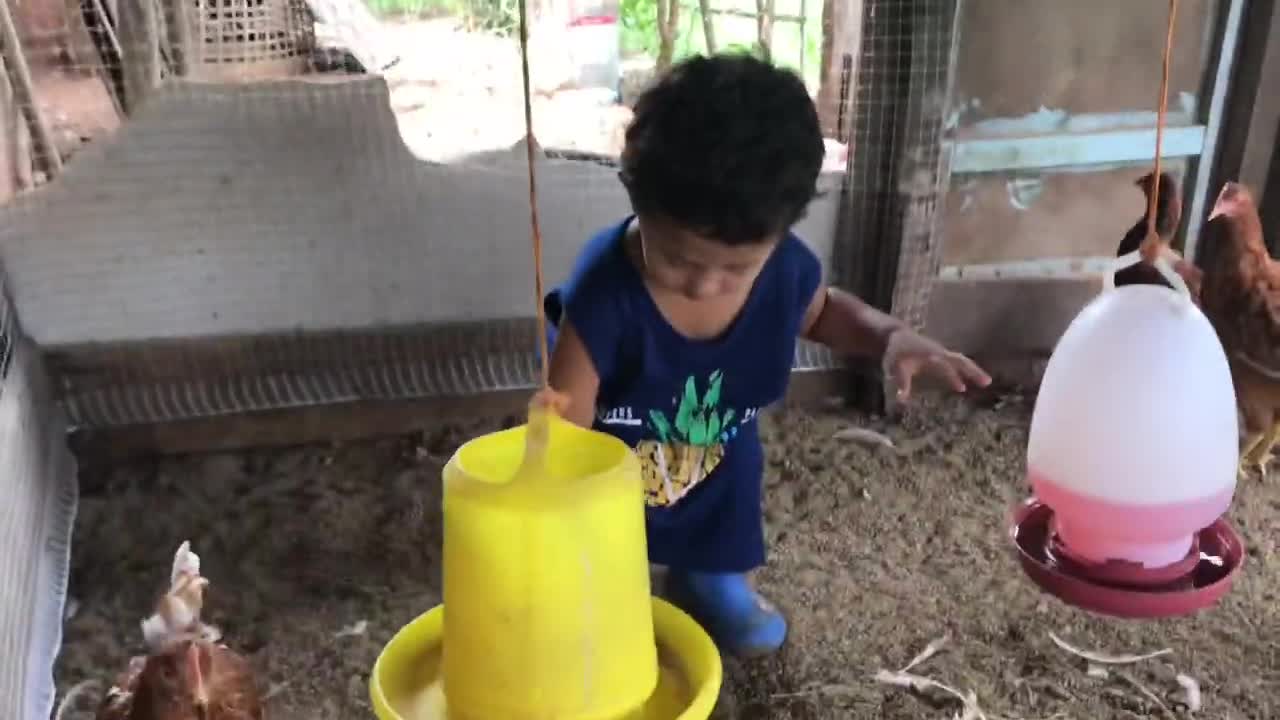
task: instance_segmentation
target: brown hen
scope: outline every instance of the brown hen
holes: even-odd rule
[[[1226,352],[1242,417],[1245,436],[1240,468],[1241,475],[1250,467],[1256,467],[1265,479],[1272,450],[1280,434],[1280,264],[1271,258],[1264,243],[1261,222],[1256,205],[1249,190],[1238,183],[1227,183],[1220,193],[1204,231],[1208,260],[1204,269],[1201,306],[1215,328]]]
[[[96,716],[97,720],[261,720],[263,716],[260,696],[248,661],[220,643],[217,629],[203,623],[200,618],[207,580],[199,574],[199,559],[184,541],[175,557],[169,589],[157,603],[155,612],[141,623],[149,654],[131,659],[128,668],[109,691]]]
[[[1169,173],[1163,171],[1160,175],[1156,212],[1156,232],[1166,247],[1170,244],[1181,220],[1182,204],[1177,183]],[[1135,182],[1143,191],[1145,200],[1143,213],[1125,235],[1118,246],[1116,256],[1120,257],[1139,249],[1147,234],[1148,222],[1146,209],[1149,205],[1154,184],[1154,173],[1147,173]],[[1144,261],[1115,272],[1113,283],[1117,286],[1140,284],[1171,286],[1155,267]],[[1201,270],[1175,254],[1173,269],[1182,277],[1193,297],[1198,300],[1201,278]]]

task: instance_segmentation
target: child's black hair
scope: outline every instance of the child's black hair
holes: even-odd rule
[[[799,220],[814,197],[825,150],[815,106],[799,76],[742,53],[709,57],[695,57],[672,68],[638,99],[626,136],[621,175],[636,214],[662,216],[709,238],[733,246],[769,240]]]

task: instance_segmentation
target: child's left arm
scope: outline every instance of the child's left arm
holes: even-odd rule
[[[809,305],[802,322],[801,335],[845,355],[881,358],[886,372],[894,376],[898,389],[898,400],[905,400],[909,398],[913,378],[922,371],[944,380],[957,392],[964,392],[970,384],[983,388],[991,383],[991,377],[968,357],[948,349],[937,342],[916,332],[897,319],[876,309],[850,293],[821,284]]]

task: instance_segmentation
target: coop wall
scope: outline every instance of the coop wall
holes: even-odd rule
[[[83,149],[59,181],[6,207],[0,241],[28,332],[46,350],[66,392],[73,420],[90,425],[153,422],[185,417],[376,397],[449,395],[527,387],[537,380],[531,319],[534,297],[524,146],[448,164],[423,162],[405,148],[381,77],[228,86],[175,83],[160,89],[116,136]],[[588,235],[626,215],[628,205],[614,168],[591,162],[544,158],[538,168],[545,269],[551,283],[564,278],[574,255]],[[831,256],[837,192],[825,192],[798,228],[822,258]],[[824,362],[808,347],[796,359],[801,367]],[[827,177],[826,191],[838,189],[838,178]]]
[[[940,269],[927,310],[928,330],[962,350],[982,356],[1000,373],[1019,382],[1034,382],[1059,336],[1082,306],[1101,289],[1101,274],[1122,236],[1145,211],[1144,198],[1133,182],[1150,169],[1166,16],[1165,3],[1114,3],[1107,0],[965,2],[947,135],[953,166],[936,234]],[[1188,212],[1197,185],[1195,152],[1206,146],[1217,47],[1224,33],[1229,0],[1187,0],[1180,3],[1171,72],[1164,166],[1180,178]]]
[[[82,151],[59,182],[7,207],[0,239],[31,334],[48,349],[52,368],[64,381],[73,421],[90,424],[124,424],[376,396],[451,394],[522,387],[534,379],[524,160],[519,147],[447,164],[421,161],[406,149],[383,79],[312,76],[302,81],[230,86],[171,81],[159,87],[119,133]],[[927,0],[883,28],[850,23],[843,31],[859,61],[851,122],[903,128],[907,135],[857,137],[849,189],[877,200],[895,191],[909,202],[890,208],[843,208],[839,175],[824,175],[823,190],[800,229],[841,282],[849,282],[851,245],[887,246],[877,261],[852,270],[871,275],[871,293],[888,292],[888,305],[963,350],[989,358],[1042,358],[1098,282],[1097,265],[1142,210],[1133,179],[1147,164],[1137,155],[1118,165],[1071,157],[1071,148],[1100,127],[1147,128],[1158,78],[1164,16],[1145,6],[1115,8],[1105,1],[958,2]],[[540,164],[548,275],[558,279],[584,236],[626,212],[625,198],[608,165],[547,157]],[[1204,80],[1223,1],[1184,1],[1173,66],[1170,168],[1187,172],[1185,145],[1207,113]],[[1049,140],[1059,159],[1054,167],[973,166],[985,140]],[[906,64],[907,83],[882,93],[874,53],[885,66]],[[360,356],[370,368],[362,375],[307,370],[318,354],[347,369]],[[806,345],[797,358],[798,367],[827,367],[831,358]],[[858,158],[894,168],[888,179],[856,173]],[[885,6],[855,3],[865,19],[884,16]],[[950,16],[961,6],[954,46]]]
[[[38,350],[22,332],[13,304],[9,302],[3,268],[0,268],[0,495],[0,543],[5,549],[0,561],[0,647],[5,648],[0,663],[0,718],[49,718],[54,696],[52,666],[60,644],[71,532],[77,493],[75,464],[65,444],[66,419],[59,411]]]

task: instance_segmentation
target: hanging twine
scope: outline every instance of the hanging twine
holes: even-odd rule
[[[546,328],[546,317],[543,303],[544,285],[542,254],[542,241],[538,213],[535,167],[535,143],[533,131],[532,102],[528,46],[529,33],[527,4],[525,0],[519,0],[518,5],[523,94],[526,137],[527,163],[535,286],[535,301],[540,359],[541,387],[549,390],[549,349]]]
[[[1148,262],[1154,262],[1162,249],[1163,242],[1159,236],[1157,228],[1157,210],[1161,186],[1160,179],[1162,168],[1162,148],[1167,110],[1167,97],[1177,9],[1177,0],[1169,0],[1169,9],[1166,38],[1163,55],[1162,77],[1159,91],[1153,181],[1149,196],[1147,216],[1147,235],[1141,246],[1142,258]]]

